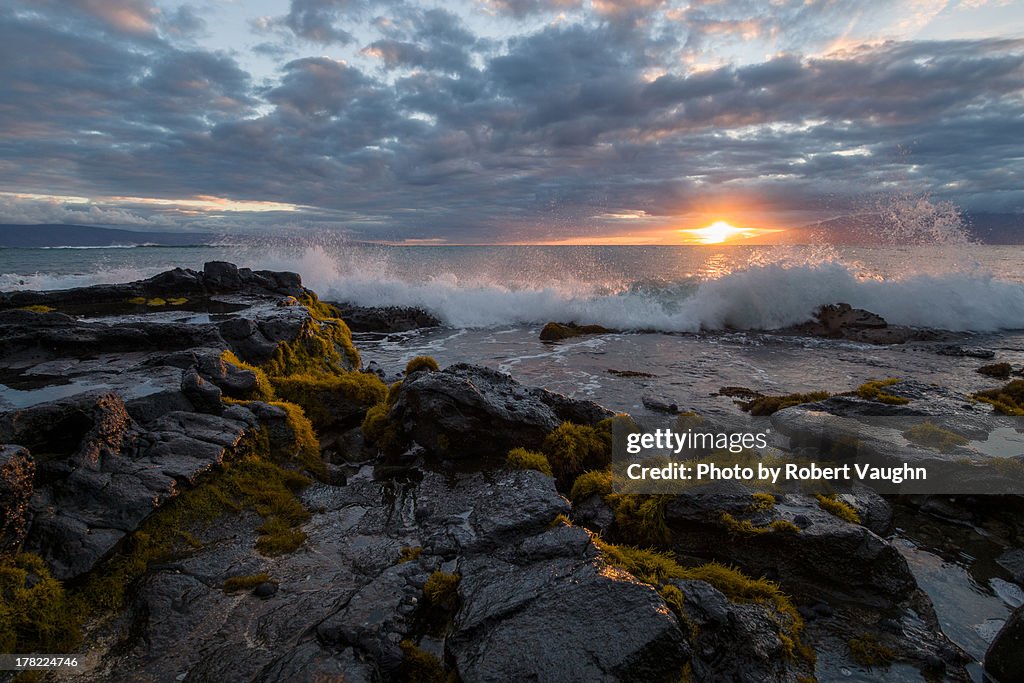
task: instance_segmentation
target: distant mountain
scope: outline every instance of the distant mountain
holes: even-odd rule
[[[0,224],[0,248],[80,247],[127,246],[147,245],[172,246],[184,246],[210,243],[216,236],[206,233],[151,232],[73,225],[50,224],[36,225]]]

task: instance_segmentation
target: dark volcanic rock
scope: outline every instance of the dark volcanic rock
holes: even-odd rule
[[[31,456],[27,450],[19,446],[9,445],[0,445],[0,557],[13,553],[19,548],[27,532],[29,511],[28,504],[33,492],[33,479],[35,472],[35,466]]]
[[[475,557],[460,562],[462,608],[447,643],[462,678],[468,681],[501,681],[528,680],[545,681],[585,680],[676,681],[689,653],[676,617],[663,608],[664,602],[654,589],[604,566],[582,528],[560,527],[528,540],[499,557]]]
[[[738,565],[755,575],[769,573],[775,575],[791,590],[799,590],[820,598],[857,601],[862,604],[884,607],[898,603],[916,588],[916,582],[903,556],[889,543],[864,526],[845,521],[821,509],[816,500],[806,495],[787,494],[771,509],[751,514],[751,491],[739,483],[716,483],[679,494],[665,508],[665,520],[672,533],[673,543],[680,552],[723,559]],[[745,536],[742,543],[731,542],[737,532],[722,521],[725,512],[737,519],[749,519],[754,526],[767,529],[772,522],[779,520],[796,523],[800,531],[772,531]],[[878,496],[872,496],[872,505],[885,504]]]
[[[855,341],[873,344],[900,344],[910,341],[932,341],[950,337],[938,331],[889,325],[881,316],[862,309],[857,309],[844,302],[822,306],[815,314],[814,320],[782,330],[777,332]]]
[[[301,296],[307,291],[302,287],[299,275],[294,273],[266,271],[254,271],[223,262],[209,262],[202,272],[179,268],[159,274],[149,279],[123,284],[100,285],[66,290],[41,292],[35,291],[0,292],[0,310],[36,305],[47,305],[61,310],[81,308],[99,310],[112,305],[123,307],[128,300],[137,297],[149,298],[204,297],[219,294],[233,294],[242,291],[251,296]]]
[[[677,620],[654,590],[605,565],[587,533],[578,528],[549,525],[569,505],[554,489],[553,480],[537,472],[496,472],[465,474],[424,472],[418,482],[396,487],[394,480],[354,477],[346,487],[315,484],[302,495],[315,515],[302,529],[309,535],[302,550],[273,559],[252,552],[257,520],[215,525],[200,534],[204,546],[172,565],[156,569],[133,594],[130,614],[116,638],[118,647],[102,658],[89,675],[111,681],[161,680],[183,674],[194,680],[359,681],[403,680],[401,641],[415,641],[453,663],[461,680],[611,680],[676,681],[689,653]],[[426,579],[437,570],[460,574],[460,607],[448,634],[432,638],[423,634],[420,611]],[[268,572],[279,589],[271,594],[225,593],[220,587],[225,577]],[[416,560],[399,562],[401,548],[423,548]]]
[[[197,369],[193,367],[186,371],[182,376],[181,389],[183,394],[199,412],[219,414],[223,411],[221,388],[201,377]]]
[[[995,561],[1013,576],[1013,580],[1019,584],[1024,585],[1024,549],[1018,548],[1011,548],[1000,555]]]
[[[590,424],[613,414],[592,402],[575,400],[547,391],[522,385],[506,374],[479,366],[458,363],[438,372],[418,372],[403,383],[399,397],[389,414],[389,420],[396,422],[411,439],[429,451],[442,453],[450,457],[477,457],[483,455],[502,455],[515,446],[537,448],[546,435],[562,421]]]
[[[706,582],[689,580],[672,582],[682,591],[686,612],[696,630],[696,639],[693,644],[692,673],[695,681],[729,681],[737,683],[759,683],[763,681],[784,681],[795,683],[800,679],[790,665],[785,645],[779,637],[775,616],[760,604],[738,604],[730,602],[725,595]]]
[[[342,303],[334,304],[341,312],[343,318],[353,332],[391,333],[440,326],[441,322],[437,317],[419,308],[391,306],[383,307],[365,307]]]
[[[38,482],[31,500],[32,521],[25,549],[43,556],[55,576],[64,580],[85,573],[167,499],[173,496],[181,483],[191,482],[223,459],[227,451],[239,441],[247,426],[243,421],[189,412],[169,413],[144,428],[131,418],[118,394],[86,394],[4,415],[0,423],[0,436],[12,434],[26,438],[35,433],[38,446],[36,461]],[[41,422],[52,418],[63,429],[39,431]]]
[[[564,339],[593,334],[607,334],[615,331],[599,325],[579,325],[573,322],[566,323],[548,322],[543,328],[539,336],[540,341],[559,341]]]
[[[999,683],[1011,683],[1019,680],[1024,670],[1024,607],[1018,607],[1010,616],[1003,627],[999,632],[986,653],[984,662],[986,671]]]

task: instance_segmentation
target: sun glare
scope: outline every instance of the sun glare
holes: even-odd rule
[[[746,228],[739,228],[724,221],[717,221],[703,228],[683,230],[679,231],[687,234],[692,237],[695,242],[701,244],[720,244],[735,238],[747,238],[755,235],[756,231]]]

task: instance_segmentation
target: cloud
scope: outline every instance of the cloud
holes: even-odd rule
[[[474,15],[412,3],[390,3],[292,1],[289,13],[263,22],[270,38],[290,37],[254,49],[287,59],[269,80],[246,73],[236,55],[203,48],[166,28],[171,12],[150,17],[146,34],[116,28],[97,2],[67,15],[48,5],[30,11],[0,10],[0,81],[6,104],[0,108],[0,185],[23,194],[141,197],[148,201],[105,200],[100,211],[126,211],[144,220],[195,222],[194,198],[206,195],[229,199],[236,219],[267,225],[280,211],[257,211],[255,201],[294,206],[288,218],[345,225],[366,238],[488,241],[600,229],[616,216],[641,215],[654,222],[723,207],[757,207],[783,215],[824,214],[855,208],[890,188],[927,191],[970,208],[1019,211],[1024,205],[1020,92],[1024,91],[1024,41],[1007,39],[870,41],[824,51],[838,30],[824,26],[841,7],[830,0],[811,5],[783,0],[769,13],[752,0],[693,3],[681,14],[658,2],[606,3],[555,22],[532,25],[529,16],[559,9],[553,4],[499,10],[524,18],[504,35],[486,30]],[[700,67],[686,60],[711,39],[759,42],[777,35],[790,49]],[[80,211],[45,200],[39,212]],[[1,207],[9,216],[25,214],[26,201]],[[144,3],[113,3],[109,7],[145,9]],[[96,222],[114,223],[111,215],[97,214]]]
[[[39,224],[66,224],[148,226],[161,225],[139,214],[117,207],[105,207],[84,199],[69,201],[65,198],[40,196],[20,196],[7,193],[0,193],[0,214],[4,223]]]

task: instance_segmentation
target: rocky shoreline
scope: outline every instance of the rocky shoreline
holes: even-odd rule
[[[414,358],[390,387],[352,344],[351,331],[388,332],[438,324],[421,310],[340,307],[320,301],[295,274],[254,271],[215,261],[199,272],[179,268],[141,282],[62,291],[0,293],[0,489],[0,645],[4,652],[87,652],[84,672],[49,673],[44,680],[467,681],[533,680],[762,681],[805,683],[846,667],[863,667],[881,679],[970,681],[969,657],[945,636],[931,602],[891,539],[895,508],[965,515],[980,526],[996,519],[1009,552],[1024,545],[1018,501],[995,513],[983,500],[896,499],[861,490],[827,500],[801,493],[767,495],[735,483],[672,496],[614,494],[610,487],[611,413],[597,404],[522,385],[507,375],[467,363],[441,368],[430,358]],[[886,343],[942,337],[893,329],[861,312],[838,305],[801,333]],[[894,409],[875,397],[840,396],[792,403],[774,413],[772,422],[796,440],[807,419]],[[1003,683],[1020,671],[1021,614],[1019,609],[993,644],[986,666]],[[942,413],[954,405],[940,391],[910,383],[886,386],[884,396],[913,397],[917,414]],[[551,340],[601,331],[567,324]]]

